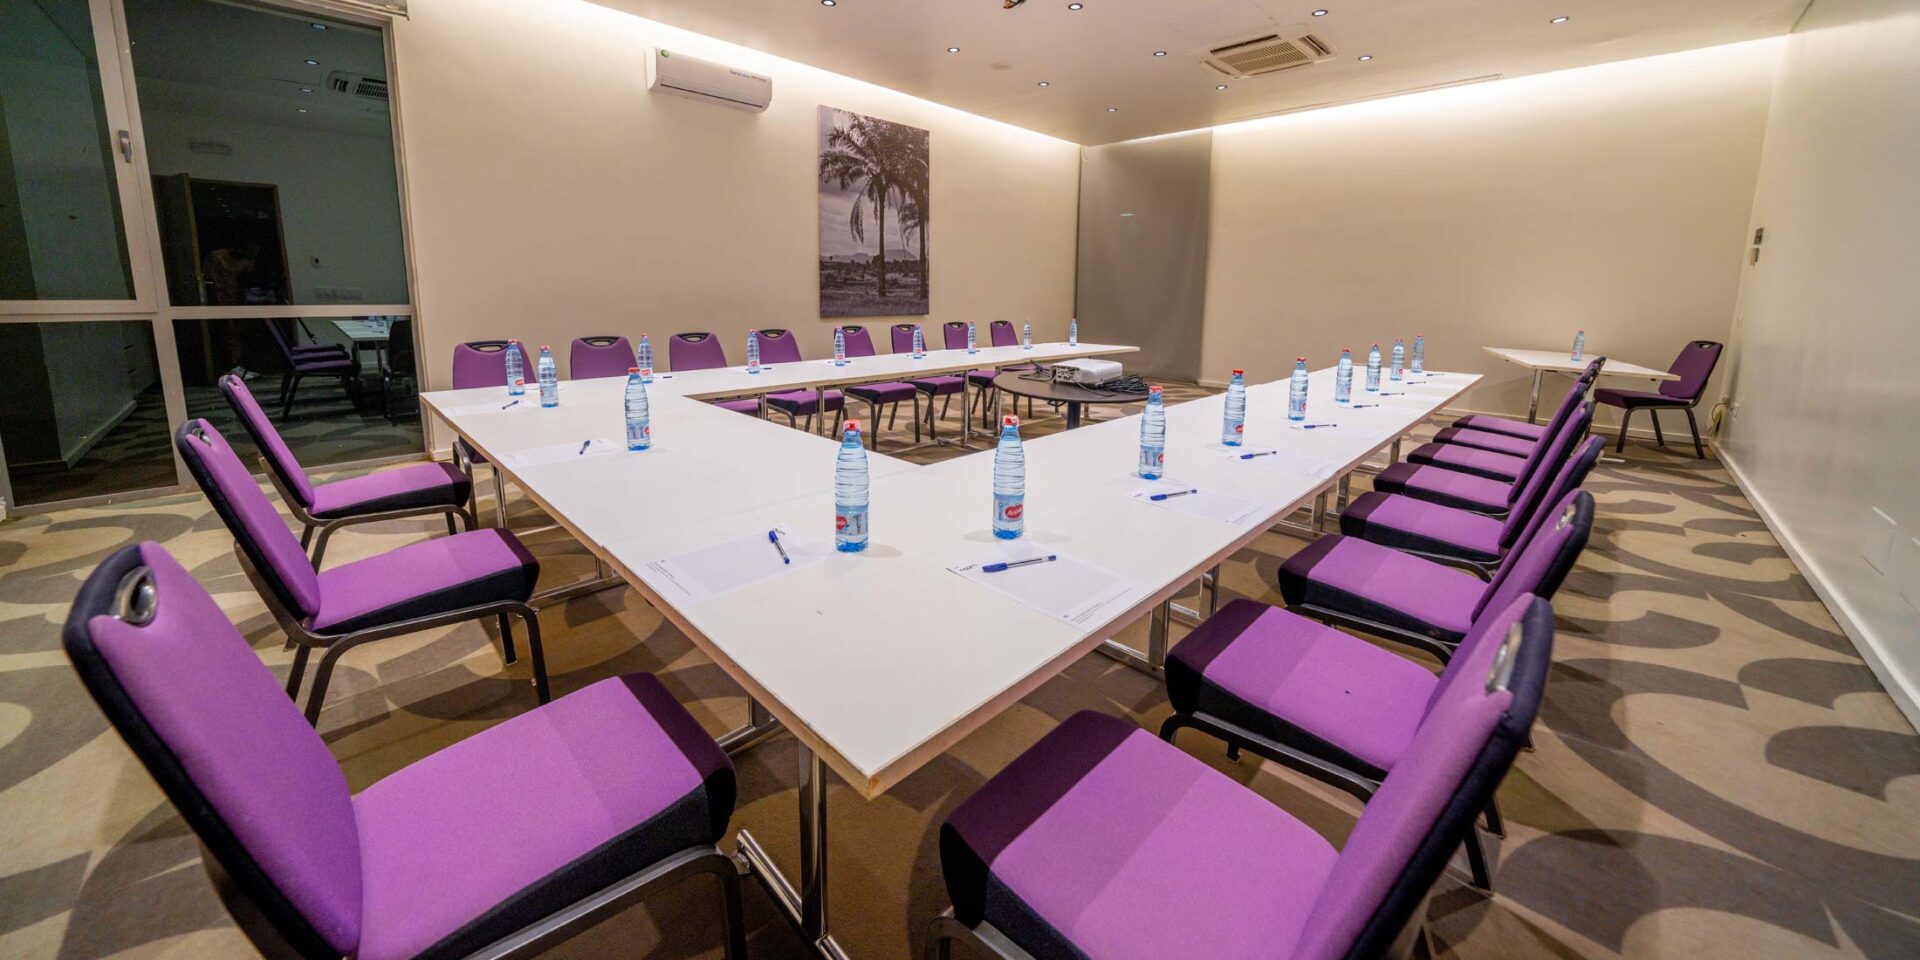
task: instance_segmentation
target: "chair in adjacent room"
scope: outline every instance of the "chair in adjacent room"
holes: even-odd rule
[[[937,419],[944,419],[952,396],[964,392],[966,382],[963,375],[939,375],[912,379],[907,381],[926,400],[925,421],[930,437],[937,440]],[[894,354],[903,354],[911,352],[914,333],[920,325],[912,323],[898,323],[891,326],[891,339]],[[935,398],[944,398],[936,418],[934,402]],[[946,348],[953,349],[952,337],[949,332]],[[964,331],[962,331],[960,347],[964,348]]]
[[[397,426],[399,422],[395,412],[394,399],[417,395],[417,357],[413,332],[413,320],[409,317],[398,317],[391,320],[386,348],[381,351],[379,359],[382,409],[390,424]]]
[[[879,415],[882,408],[889,408],[888,429],[892,429],[899,403],[910,402],[914,405],[914,440],[916,444],[920,441],[920,422],[919,391],[907,382],[894,381],[861,384],[844,388],[845,394],[868,404],[869,410],[867,438],[870,448],[877,450],[880,427]],[[846,355],[850,360],[876,356],[876,349],[869,332],[863,327],[856,325],[844,325],[841,329],[845,343]]]
[[[311,650],[323,650],[305,708],[309,723],[317,723],[335,664],[343,653],[363,643],[491,616],[498,621],[504,662],[516,661],[510,617],[519,617],[526,623],[536,697],[544,704],[549,696],[537,614],[531,603],[540,564],[513,534],[503,529],[486,528],[418,542],[316,573],[294,536],[224,438],[205,420],[191,420],[175,432],[175,447],[235,540],[242,567],[296,650],[286,689],[289,696],[297,696]]]
[[[1694,411],[1723,350],[1722,343],[1706,340],[1696,340],[1687,344],[1668,370],[1680,379],[1662,382],[1657,391],[1631,391],[1602,387],[1593,394],[1598,403],[1621,408],[1622,414],[1616,452],[1624,450],[1631,414],[1645,408],[1653,424],[1657,444],[1664,449],[1664,437],[1657,414],[1661,409],[1680,409],[1685,412],[1698,458],[1706,458]]]
[[[1450,658],[1474,622],[1497,596],[1530,593],[1551,600],[1588,541],[1595,513],[1592,494],[1576,489],[1533,517],[1512,549],[1515,556],[1502,564],[1489,582],[1452,567],[1355,537],[1334,534],[1317,539],[1284,562],[1277,573],[1278,588],[1288,608],[1306,616],[1421,649],[1443,660]]]
[[[681,371],[723,368],[729,366],[723,346],[717,337],[707,332],[686,332],[672,335],[668,341],[669,362],[673,371]],[[713,405],[725,409],[758,417],[763,416],[763,408],[759,397],[747,397],[715,401]]]
[[[626,337],[614,335],[595,335],[576,338],[571,343],[569,357],[569,379],[577,380],[626,376],[635,366],[635,351]]]
[[[479,526],[469,507],[472,479],[452,463],[426,462],[320,484],[313,483],[241,378],[229,375],[221,377],[218,387],[260,454],[266,473],[293,517],[302,525],[301,548],[312,547],[312,566],[318,570],[331,535],[342,527],[425,515],[444,514],[449,534],[456,534],[455,518],[463,520],[468,531]]]
[[[480,340],[456,344],[453,350],[451,373],[452,389],[477,389],[491,386],[500,387],[505,397],[508,347],[515,341],[505,340]],[[468,478],[472,490],[473,466],[490,462],[462,438],[456,436],[452,445],[456,465]],[[503,472],[493,469],[496,497],[496,524],[502,528],[506,526],[506,501]],[[522,375],[528,372],[526,365],[530,360],[522,349]],[[469,509],[477,517],[477,490]]]
[[[1427,943],[1424,923],[1428,893],[1510,767],[1536,719],[1550,663],[1548,643],[1525,627],[1476,647],[1453,681],[1432,691],[1427,714],[1337,850],[1309,826],[1235,780],[1124,720],[1090,712],[1075,713],[959,805],[939,830],[940,859],[952,910],[932,922],[925,957],[946,959],[951,941],[961,940],[978,955],[1006,958],[1206,958],[1210,960],[1331,960],[1402,956]]]
[[[782,413],[787,417],[790,426],[797,426],[799,417],[805,417],[806,429],[811,431],[814,416],[821,406],[824,397],[824,411],[835,414],[835,431],[844,418],[845,397],[840,390],[828,389],[818,396],[812,388],[768,394],[764,399],[767,407]],[[804,359],[796,337],[790,331],[783,329],[764,329],[759,332],[761,340],[761,358],[766,363],[799,363]]]
[[[357,391],[360,370],[358,361],[342,347],[335,349],[296,349],[278,319],[266,319],[265,323],[287,367],[280,386],[281,422],[286,422],[296,401],[298,388],[305,378],[314,377],[336,380],[340,385],[346,400],[351,404]]]
[[[263,956],[379,960],[434,957],[532,957],[682,878],[706,874],[719,884],[726,957],[745,959],[737,870],[716,844],[726,832],[738,789],[729,759],[657,679],[644,673],[610,678],[487,729],[392,772],[355,795],[325,743],[278,688],[273,675],[204,589],[159,545],[149,542],[121,548],[91,573],[70,610],[61,640],[84,686],[200,843],[202,865],[240,928]]]

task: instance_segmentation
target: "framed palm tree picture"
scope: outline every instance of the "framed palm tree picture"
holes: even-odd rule
[[[929,134],[926,130],[822,105],[819,110],[819,282],[822,318],[924,315],[929,313]]]

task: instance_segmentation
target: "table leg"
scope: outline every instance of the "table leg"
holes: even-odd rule
[[[818,433],[822,436],[829,436],[831,432],[826,420],[825,393],[825,386],[816,387],[816,415],[818,419]]]
[[[1536,418],[1543,372],[1540,368],[1534,370],[1529,403],[1528,418],[1528,423],[1536,423]]]
[[[961,444],[961,448],[970,448],[972,419],[971,414],[971,371],[962,372],[963,424],[963,428]]]
[[[797,744],[799,775],[798,807],[801,868],[799,890],[780,872],[757,841],[745,830],[739,831],[737,858],[748,872],[758,880],[813,947],[816,953],[827,960],[847,960],[846,955],[831,935],[827,910],[827,819],[826,796],[828,771],[823,761],[803,744]]]
[[[1081,403],[1069,401],[1066,405],[1067,409],[1066,418],[1066,429],[1075,429],[1080,426],[1081,418]]]

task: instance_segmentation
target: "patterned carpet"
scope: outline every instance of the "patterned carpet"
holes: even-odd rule
[[[1509,837],[1494,844],[1496,895],[1473,892],[1458,873],[1441,881],[1429,908],[1442,955],[1460,957],[1916,957],[1920,942],[1920,742],[1718,463],[1635,447],[1625,464],[1601,465],[1587,485],[1601,504],[1594,542],[1560,594],[1557,664],[1539,729],[1500,792]],[[238,957],[252,954],[210,892],[191,835],[81,690],[58,647],[57,628],[82,575],[115,546],[151,538],[166,544],[215,595],[270,664],[287,663],[276,628],[236,566],[228,534],[200,496],[182,495],[21,519],[0,525],[0,823],[0,957]],[[1091,655],[876,802],[831,792],[832,912],[838,939],[857,958],[915,957],[927,920],[945,906],[933,828],[954,805],[1062,718],[1088,707],[1157,727],[1169,710],[1155,682]],[[532,706],[523,665],[503,671],[481,626],[468,625],[370,645],[345,657],[320,727],[356,790],[421,756]],[[543,613],[557,694],[624,671],[655,671],[714,733],[742,722],[741,693],[682,636],[630,593],[616,589]],[[554,956],[718,957],[715,906],[705,885],[670,890],[555,951]],[[795,849],[793,741],[780,737],[740,757],[741,797],[735,819],[789,865]],[[1357,809],[1349,798],[1249,758],[1234,764],[1202,737],[1187,735],[1180,744],[1340,842]],[[1227,593],[1278,602],[1273,572],[1302,540],[1268,533],[1225,566]],[[335,564],[433,533],[435,519],[342,533],[328,554]],[[747,885],[755,958],[807,956],[757,888]],[[592,563],[562,536],[532,538],[551,584],[589,576]],[[538,524],[536,511],[516,500],[514,525]],[[955,454],[945,449],[912,454],[925,461]],[[1122,635],[1141,645],[1144,623]],[[1028,435],[1060,428],[1041,419]]]

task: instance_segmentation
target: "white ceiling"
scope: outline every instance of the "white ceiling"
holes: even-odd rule
[[[1083,10],[1070,11],[1067,0],[1029,0],[1008,11],[999,0],[839,0],[830,8],[814,0],[594,0],[611,7],[1082,144],[1099,144],[1495,75],[1516,76],[1778,35],[1787,32],[1810,0],[1082,0]],[[1331,59],[1250,79],[1226,80],[1198,61],[1208,49],[1258,31],[1312,32],[1337,50]]]

